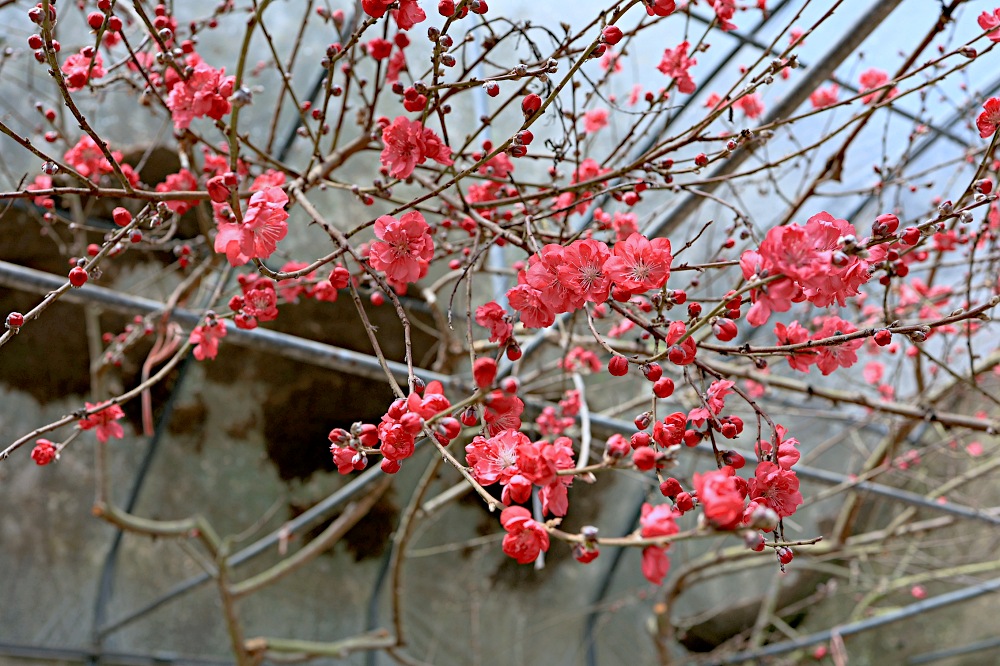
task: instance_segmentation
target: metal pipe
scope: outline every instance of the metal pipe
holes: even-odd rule
[[[831,640],[835,635],[841,637],[861,633],[957,603],[970,600],[983,595],[1000,591],[1000,577],[985,582],[914,603],[897,610],[867,619],[799,637],[792,640],[766,646],[759,649],[740,652],[723,657],[715,661],[700,663],[723,664],[732,664],[753,660],[756,664],[760,658],[783,654]]]

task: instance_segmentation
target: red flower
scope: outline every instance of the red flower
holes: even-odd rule
[[[563,275],[567,256],[577,252],[579,245],[571,251],[561,245],[553,243],[543,246],[541,250],[529,258],[529,267],[524,276],[524,281],[531,287],[538,290],[545,304],[556,313],[571,312],[582,306],[584,301],[583,295],[572,288],[572,275]],[[579,261],[587,261],[581,257]]]
[[[391,0],[362,0],[362,8],[365,12],[365,13],[374,18],[382,18],[388,10],[388,6],[391,4]]]
[[[849,368],[858,361],[856,350],[862,346],[863,340],[859,338],[836,345],[816,347],[816,364],[824,376],[831,374],[838,367]],[[837,335],[856,332],[857,328],[850,323],[835,316],[831,316],[824,319],[822,328],[814,335],[812,339],[821,339]]]
[[[195,118],[207,116],[218,121],[232,109],[228,98],[233,94],[235,76],[224,77],[224,69],[216,70],[207,64],[199,63],[187,79],[178,81],[171,89],[167,101],[167,105],[172,115],[176,129],[186,129]]]
[[[393,17],[396,21],[398,26],[401,30],[408,30],[418,23],[422,22],[426,19],[426,15],[422,9],[418,6],[418,0],[399,0],[399,9],[392,12]]]
[[[402,286],[422,278],[426,275],[430,261],[433,257],[434,249],[429,226],[420,212],[412,211],[403,215],[399,220],[388,215],[383,215],[375,221],[375,234],[380,240],[372,243],[369,252],[369,262],[374,269],[384,271],[389,281]]]
[[[675,9],[675,0],[654,0],[654,3],[644,5],[648,15],[653,16],[665,17],[670,15]]]
[[[675,513],[672,507],[666,503],[655,506],[645,503],[642,508],[640,520],[641,528],[641,537],[646,538],[651,538],[674,535],[680,530],[675,521]]]
[[[719,26],[723,31],[729,31],[734,30],[738,27],[731,22],[733,16],[736,8],[734,0],[712,0],[712,6],[716,14]]]
[[[742,520],[743,516],[745,496],[735,476],[735,472],[732,467],[727,466],[719,470],[711,471],[703,475],[696,473],[692,476],[698,499],[703,508],[704,514],[709,523],[718,529],[725,530],[735,529]]]
[[[697,64],[697,60],[688,57],[687,53],[690,46],[689,41],[684,41],[673,49],[665,49],[661,61],[656,68],[664,74],[673,78],[677,84],[677,88],[681,93],[690,94],[696,89],[696,85],[688,72],[689,68]]]
[[[198,184],[194,175],[188,169],[182,169],[178,172],[167,176],[164,182],[156,185],[155,190],[159,192],[193,191],[198,189]],[[164,202],[169,209],[179,215],[183,215],[197,204],[197,200],[186,200],[172,199]]]
[[[741,109],[748,118],[752,119],[756,119],[764,113],[764,105],[762,100],[760,94],[755,92],[740,98],[735,104]]]
[[[491,301],[477,308],[475,315],[475,320],[477,324],[490,330],[490,342],[499,342],[502,346],[512,337],[513,331],[513,326],[510,321],[509,317],[504,309],[494,301]]]
[[[563,255],[563,262],[558,268],[558,281],[571,293],[577,294],[579,299],[594,303],[602,303],[607,300],[612,280],[604,273],[603,267],[611,255],[605,243],[589,239],[575,241],[565,248]]]
[[[794,471],[785,469],[774,463],[767,461],[759,462],[753,478],[749,479],[748,486],[748,494],[751,500],[771,508],[782,518],[792,515],[803,501],[803,497],[799,491],[799,481]]]
[[[598,131],[608,125],[608,119],[609,113],[607,108],[599,108],[588,111],[584,114],[584,132],[590,134]]]
[[[655,421],[653,428],[653,440],[662,448],[667,449],[674,446],[679,446],[683,440],[687,422],[687,415],[683,412],[675,412],[665,417],[663,421]]]
[[[495,390],[486,396],[484,403],[484,420],[487,425],[487,431],[491,436],[508,429],[516,430],[521,427],[521,416],[525,404],[517,396],[508,394],[501,390]]]
[[[191,333],[188,340],[195,345],[193,352],[196,359],[200,361],[206,359],[215,359],[218,352],[219,339],[226,336],[226,328],[225,321],[217,318],[213,323],[197,326]]]
[[[1000,42],[1000,13],[1000,7],[991,12],[985,11],[979,16],[977,20],[980,27],[984,30],[992,30],[987,35],[988,39],[994,42]]]
[[[832,84],[825,88],[818,88],[810,94],[810,101],[814,109],[821,109],[834,105],[838,100],[839,88],[836,84]]]
[[[256,192],[251,198],[242,224],[227,222],[221,217],[216,217],[218,232],[214,242],[215,251],[226,254],[228,260],[232,266],[242,265],[255,258],[267,259],[276,249],[277,243],[286,236],[288,230],[286,221],[288,216],[285,206],[288,202],[287,194],[278,187],[272,187]]]
[[[390,56],[392,49],[392,42],[382,38],[376,38],[371,40],[366,44],[366,48],[369,54],[376,60],[381,60]]]
[[[647,546],[642,553],[642,571],[644,576],[654,585],[660,585],[669,570],[669,559],[666,553],[667,549],[663,547],[655,546]]]
[[[493,383],[496,377],[497,371],[497,365],[494,359],[487,357],[481,357],[476,359],[473,365],[473,375],[476,385],[481,389],[490,387]]]
[[[677,365],[686,365],[694,362],[697,352],[697,346],[695,340],[690,336],[686,337],[683,342],[677,344],[680,339],[686,335],[686,324],[681,321],[674,321],[668,327],[666,339],[666,343],[671,346],[668,355],[668,360]]]
[[[111,404],[105,408],[80,420],[77,424],[81,430],[97,429],[95,433],[99,442],[106,443],[110,437],[121,439],[124,435],[123,427],[116,421],[125,415],[118,404]],[[84,403],[88,411],[100,405]]]
[[[66,78],[67,88],[70,92],[81,90],[91,79],[101,78],[107,73],[103,67],[103,61],[99,52],[93,52],[92,56],[85,56],[82,52],[68,56],[61,69]]]
[[[976,124],[979,130],[981,138],[988,138],[995,134],[1000,123],[1000,98],[992,97],[987,100],[983,105],[984,111],[977,117]]]
[[[425,128],[419,121],[412,121],[403,116],[399,116],[389,125],[383,129],[382,138],[385,145],[379,158],[383,166],[389,169],[390,176],[403,180],[411,175],[416,165],[424,163],[429,158],[445,166],[452,165],[451,151],[432,130]]]
[[[476,481],[483,485],[490,485],[498,481],[504,485],[515,475],[521,473],[518,464],[518,452],[521,444],[530,444],[528,437],[516,430],[504,430],[489,439],[479,436],[474,438],[472,442],[466,446],[466,460]]]
[[[526,284],[520,284],[506,292],[506,296],[512,308],[518,311],[521,322],[528,328],[547,328],[555,321],[555,313],[543,297],[540,291]]]
[[[659,289],[668,281],[672,259],[670,241],[664,238],[655,238],[651,241],[641,234],[636,233],[615,244],[611,257],[605,262],[604,272],[621,290],[636,294],[651,290]]]
[[[862,93],[879,88],[885,85],[889,80],[887,73],[876,68],[870,68],[861,74],[859,78],[860,82],[860,91]],[[862,99],[863,104],[871,104],[884,95],[884,99],[890,99],[898,93],[897,89],[894,87],[886,92],[882,90],[865,95]]]
[[[33,182],[27,185],[26,190],[31,191],[49,189],[54,185],[51,177],[42,173],[35,177]],[[54,200],[49,196],[43,195],[33,197],[33,203],[38,206],[49,209],[54,208]]]
[[[89,134],[83,134],[75,145],[65,153],[64,160],[82,175],[89,178],[98,177],[103,174],[111,173],[113,169],[94,139]]]
[[[58,457],[58,452],[56,446],[50,441],[46,439],[38,439],[35,446],[32,450],[31,455],[32,460],[39,466],[43,466],[49,464]]]
[[[507,533],[503,540],[502,546],[504,553],[516,560],[521,564],[526,564],[536,560],[540,552],[546,552],[550,546],[549,536],[544,526],[532,519],[529,511],[523,507],[513,506],[504,510],[501,514],[500,520]]]
[[[776,428],[778,440],[778,451],[777,462],[780,467],[787,470],[800,460],[800,453],[796,447],[800,444],[796,438],[784,438],[788,430],[783,426],[777,423]],[[771,442],[767,441],[759,441],[756,448],[759,456],[766,456],[770,455],[772,448]]]

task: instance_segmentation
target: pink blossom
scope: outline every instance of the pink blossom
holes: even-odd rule
[[[627,102],[629,106],[633,106],[637,104],[642,94],[642,85],[637,83],[632,86]]]
[[[991,97],[983,105],[984,111],[979,114],[976,121],[976,125],[979,130],[981,138],[988,138],[995,134],[1000,123],[1000,98]]]
[[[399,0],[400,9],[392,11],[393,18],[396,20],[398,27],[402,30],[408,30],[418,23],[422,22],[426,19],[426,15],[422,9],[418,6],[418,0]]]
[[[392,3],[392,0],[361,0],[362,8],[365,13],[374,18],[382,18],[388,10],[389,5]]]
[[[754,477],[748,480],[748,493],[751,500],[768,507],[775,511],[781,519],[794,514],[798,506],[802,503],[803,499],[799,489],[799,481],[795,473],[769,461],[763,461],[757,464]]]
[[[588,111],[584,115],[584,131],[589,134],[596,132],[608,125],[608,119],[609,113],[607,108],[599,108]]]
[[[491,301],[478,307],[475,313],[475,320],[477,324],[490,330],[490,342],[499,342],[502,346],[512,337],[513,331],[513,326],[507,313],[501,306],[494,301]]]
[[[992,12],[986,11],[980,14],[977,20],[980,27],[984,30],[990,30],[991,32],[987,33],[987,38],[993,42],[1000,42],[1000,8],[996,8]]]
[[[661,288],[668,281],[672,259],[670,241],[664,238],[655,238],[651,241],[641,234],[636,233],[615,244],[610,258],[604,264],[604,273],[621,289],[632,294],[637,294]]]
[[[96,178],[103,174],[111,173],[113,169],[98,145],[89,134],[83,134],[75,145],[65,153],[64,160],[78,172],[86,178]],[[118,159],[120,153],[112,155]]]
[[[818,88],[810,94],[810,101],[814,109],[822,109],[833,105],[837,103],[839,94],[839,87],[834,83],[829,86],[824,88]]]
[[[646,546],[642,552],[642,562],[641,567],[644,577],[651,583],[655,585],[660,585],[669,571],[669,559],[666,553],[668,549],[658,546]]]
[[[884,365],[879,362],[873,361],[866,364],[863,369],[863,377],[866,383],[872,385],[876,385],[880,383],[882,379],[884,371]]]
[[[31,191],[52,189],[53,183],[51,176],[40,174],[35,177],[34,181],[26,186],[26,190]],[[33,203],[38,206],[49,209],[54,208],[54,201],[51,196],[45,195],[33,196]]]
[[[651,3],[645,3],[645,8],[648,15],[652,16],[665,17],[669,15],[676,10],[675,0],[655,0]]]
[[[521,564],[526,564],[536,560],[540,552],[546,552],[550,544],[548,533],[543,525],[532,519],[529,511],[522,506],[513,506],[505,509],[501,514],[500,520],[507,533],[504,537],[502,544],[503,552],[517,561]]]
[[[389,169],[389,173],[393,178],[404,179],[410,176],[417,165],[424,163],[427,159],[431,159],[446,167],[452,164],[451,151],[432,130],[425,128],[419,121],[412,121],[404,116],[400,116],[383,129],[382,136],[384,147],[379,158],[383,166]]]
[[[228,98],[233,94],[235,76],[224,77],[224,69],[216,70],[205,63],[199,63],[188,78],[177,82],[170,91],[167,101],[167,105],[171,112],[176,130],[186,129],[195,118],[207,116],[218,121],[232,109]]]
[[[605,243],[591,239],[575,240],[563,250],[563,263],[557,269],[558,281],[571,293],[575,293],[586,302],[602,303],[607,300],[612,280],[604,273],[604,266],[610,256],[609,249]]]
[[[778,447],[777,464],[784,469],[790,469],[800,460],[800,453],[796,447],[800,444],[796,438],[786,438],[787,430],[782,424],[776,424],[776,437],[778,441]],[[771,441],[759,441],[754,449],[759,457],[771,457],[773,448]]]
[[[500,432],[496,435],[487,439],[478,435],[466,447],[466,461],[475,480],[484,486],[499,482],[505,484],[515,475],[520,473],[518,462],[518,453],[520,445],[530,445],[530,440],[525,434],[509,429]]]
[[[103,61],[99,51],[94,51],[92,57],[85,56],[82,52],[70,55],[63,64],[61,69],[66,79],[67,89],[71,92],[80,90],[87,84],[90,79],[98,79],[104,77],[106,72],[103,66]]]
[[[676,512],[669,504],[661,504],[654,506],[646,502],[642,507],[640,516],[641,536],[646,539],[674,535],[680,530],[675,521]]]
[[[610,70],[613,73],[618,73],[622,71],[623,67],[621,63],[621,54],[614,51],[609,48],[600,59],[598,64],[603,70],[608,71]]]
[[[434,253],[434,246],[429,227],[422,214],[416,211],[411,211],[397,219],[387,215],[379,217],[375,224],[375,234],[379,240],[370,244],[369,261],[372,267],[385,272],[388,279],[392,282],[402,285],[414,282],[424,277]]]
[[[665,49],[662,59],[657,68],[662,73],[673,78],[677,84],[678,89],[681,93],[689,94],[694,92],[696,85],[688,72],[689,68],[697,64],[696,60],[688,57],[687,52],[690,46],[689,42],[685,41],[673,49]]]
[[[167,176],[164,182],[156,185],[155,190],[161,192],[194,191],[198,189],[198,183],[194,175],[186,169],[182,169],[178,172]],[[183,215],[197,204],[197,200],[179,199],[170,199],[163,201],[170,210],[179,215]]]
[[[483,418],[486,424],[488,433],[493,437],[504,430],[517,430],[522,426],[521,416],[524,406],[523,400],[514,395],[508,394],[498,389],[487,395],[484,404],[485,408]]]
[[[735,12],[736,6],[734,0],[712,0],[712,6],[716,14],[719,26],[723,31],[730,31],[734,30],[738,27],[731,22]]]
[[[289,198],[280,187],[270,187],[251,196],[242,224],[218,221],[219,232],[215,239],[215,252],[224,252],[231,265],[238,266],[246,263],[252,259],[268,259],[278,247],[278,242],[288,234],[288,212],[284,210]]]
[[[285,184],[286,178],[285,173],[274,169],[267,169],[260,175],[255,178],[249,189],[252,192],[262,191],[269,188],[276,187],[280,187]]]
[[[88,402],[84,404],[88,411],[102,405],[107,405],[105,408],[82,419],[78,423],[78,427],[82,430],[95,429],[96,437],[100,443],[106,443],[111,436],[117,439],[124,438],[124,431],[118,420],[124,417],[124,413],[120,405],[107,403],[93,404]]]
[[[719,470],[710,471],[704,474],[694,473],[693,480],[698,499],[703,508],[704,514],[709,523],[717,529],[726,530],[734,529],[742,520],[743,516],[745,495],[735,477],[735,471],[732,467],[726,466]]]
[[[218,353],[219,339],[226,336],[226,328],[225,321],[221,319],[215,319],[213,322],[198,326],[193,329],[189,337],[189,342],[195,345],[193,352],[196,359],[200,361],[207,359],[215,359]]]
[[[824,376],[829,375],[839,367],[849,368],[858,361],[856,351],[864,343],[860,337],[837,345],[820,346],[816,348],[817,353],[816,364]],[[812,339],[821,339],[843,334],[856,332],[857,328],[851,323],[834,316],[830,316],[824,319],[822,328],[814,335]]]
[[[864,93],[868,91],[877,89],[888,83],[889,79],[887,73],[882,70],[875,68],[870,68],[861,74],[859,78],[860,84],[860,92]],[[894,86],[886,92],[882,90],[865,95],[862,99],[863,104],[871,104],[880,98],[887,100],[895,97],[898,91]]]
[[[524,326],[531,328],[547,328],[555,321],[555,313],[542,296],[540,291],[526,284],[520,284],[507,291],[506,296],[512,308],[518,312],[520,320]]]
[[[760,94],[755,92],[740,98],[734,105],[739,107],[748,118],[755,119],[761,116],[764,112],[765,107],[761,98]]]
[[[556,313],[571,312],[581,307],[584,301],[583,295],[573,291],[560,277],[560,272],[563,268],[567,249],[556,243],[550,243],[542,247],[540,251],[529,257],[529,268],[524,274],[524,282],[539,292],[540,297],[548,307]]]
[[[389,57],[392,50],[392,42],[382,38],[376,38],[369,41],[365,46],[370,56],[377,60],[381,60]]]
[[[275,320],[278,316],[277,301],[277,294],[274,282],[268,278],[255,274],[253,275],[240,275],[238,278],[243,294],[239,302],[239,310],[244,316],[254,320],[267,321]],[[240,318],[237,318],[237,326],[239,327]]]

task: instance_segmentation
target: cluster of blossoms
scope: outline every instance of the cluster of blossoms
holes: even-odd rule
[[[259,275],[240,274],[237,278],[242,291],[242,295],[233,296],[228,303],[229,308],[235,313],[234,322],[238,328],[248,330],[256,328],[259,322],[274,321],[278,316],[278,296],[274,281]]]
[[[390,123],[385,117],[379,121],[383,127],[382,136],[384,147],[381,153],[380,160],[387,174],[394,178],[405,179],[411,176],[416,166],[424,163],[430,159],[444,166],[452,166],[451,149],[430,129],[425,127],[418,121],[412,121],[404,116],[400,116]]]
[[[744,277],[751,281],[768,280],[765,284],[751,291],[752,306],[747,314],[747,321],[754,326],[764,325],[773,312],[789,311],[793,302],[807,301],[819,307],[827,307],[836,302],[843,306],[847,298],[859,295],[859,288],[871,278],[872,266],[885,258],[886,246],[878,243],[864,250],[865,240],[857,241],[855,226],[844,220],[836,219],[828,213],[822,212],[809,218],[805,226],[796,224],[771,228],[757,251],[749,250],[741,255],[740,264]]]
[[[422,22],[427,18],[423,10],[419,7],[418,0],[396,0],[398,8],[391,11],[392,16],[401,30],[409,30],[415,25]],[[362,0],[362,9],[370,16],[374,18],[382,18],[394,3],[392,0]]]
[[[553,442],[542,440],[533,443],[525,434],[512,429],[506,429],[488,438],[477,436],[466,447],[466,457],[472,474],[478,483],[484,486],[500,483],[502,487],[502,501],[507,504],[528,502],[533,487],[538,486],[543,513],[564,517],[568,508],[567,488],[572,484],[572,476],[557,474],[561,470],[571,470],[574,466],[574,454],[571,440],[566,437],[559,437]]]
[[[847,368],[853,366],[858,360],[856,352],[863,344],[861,337],[838,344],[818,346],[812,349],[795,350],[787,357],[790,367],[803,372],[808,372],[811,365],[815,364],[824,376],[829,375],[839,367]],[[853,333],[859,330],[852,324],[834,315],[821,318],[822,324],[812,336],[796,320],[787,326],[777,322],[774,332],[781,345],[794,345],[804,343],[810,340],[822,340],[836,336]]]
[[[430,383],[421,391],[413,391],[407,398],[394,401],[378,425],[357,423],[352,428],[350,433],[338,427],[330,432],[331,453],[340,473],[345,474],[367,467],[367,454],[376,452],[384,456],[380,466],[385,473],[393,474],[399,471],[402,461],[412,456],[415,449],[417,436],[428,427],[428,420],[438,419],[434,425],[433,434],[441,444],[446,444],[459,435],[461,426],[457,419],[449,416],[440,418],[452,405],[445,396],[442,385],[435,381]]]
[[[519,314],[521,322],[527,327],[544,328],[553,324],[556,314],[576,311],[587,303],[602,304],[612,296],[615,300],[627,301],[633,296],[662,288],[669,277],[672,258],[670,242],[664,238],[649,239],[637,232],[610,248],[605,243],[592,239],[579,239],[568,245],[548,244],[530,257],[528,269],[518,272],[518,284],[507,292],[507,300]]]
[[[74,146],[67,150],[63,159],[81,175],[96,182],[102,176],[113,173],[112,165],[94,139],[88,134],[83,134]],[[139,183],[139,176],[128,164],[122,164],[123,154],[118,151],[110,151],[112,157],[120,166],[123,173],[134,187]],[[51,188],[51,177],[48,182]]]
[[[171,113],[175,128],[181,130],[188,128],[194,119],[206,116],[215,120],[220,120],[231,111],[231,104],[229,100],[233,93],[235,76],[225,76],[224,68],[217,70],[195,58],[193,68],[185,78],[168,81],[169,94],[167,98],[167,105]]]

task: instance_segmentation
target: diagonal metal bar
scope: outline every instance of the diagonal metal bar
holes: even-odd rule
[[[758,663],[761,658],[783,654],[831,640],[835,635],[843,637],[868,631],[931,611],[1000,591],[1000,577],[952,592],[936,596],[875,617],[844,625],[828,630],[812,633],[792,640],[766,646],[759,649],[735,653],[713,661],[700,663],[723,664],[734,664],[746,661]]]
[[[761,122],[765,125],[778,121],[788,116],[803,103],[816,88],[817,82],[829,79],[846,58],[850,56],[899,4],[902,0],[884,0],[875,3],[854,24],[828,54],[813,67],[809,73]],[[668,234],[676,229],[697,210],[704,198],[687,192],[671,213],[653,222],[642,231],[648,236]],[[734,152],[708,176],[701,189],[711,192],[749,158],[750,151],[743,150]]]

